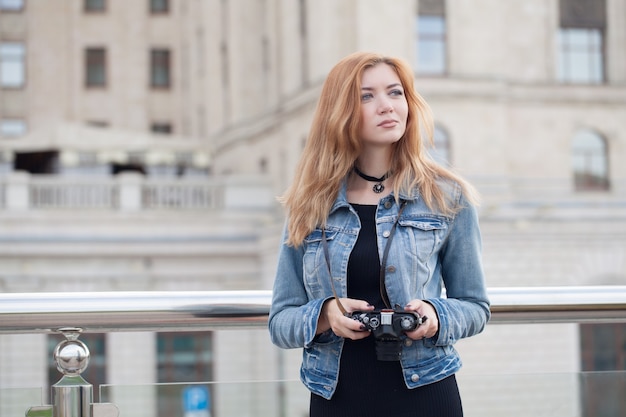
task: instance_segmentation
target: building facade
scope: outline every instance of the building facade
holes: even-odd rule
[[[474,182],[483,198],[480,214],[484,241],[484,260],[489,286],[618,285],[626,283],[626,79],[626,0],[526,0],[522,2],[443,0],[182,0],[0,0],[0,178],[3,188],[0,213],[0,291],[7,292],[54,291],[271,289],[273,264],[284,214],[273,199],[288,185],[304,143],[325,74],[341,57],[361,49],[402,57],[415,68],[416,87],[432,108],[436,122],[434,157]],[[297,378],[299,352],[276,352],[262,330],[242,334],[223,331],[208,335],[125,333],[92,336],[102,359],[90,382],[124,385],[213,379],[217,381]],[[482,336],[459,344],[466,363],[461,379],[477,374],[554,373],[605,370],[592,358],[606,354],[619,370],[626,352],[617,348],[605,352],[602,346],[618,346],[626,337],[625,327],[569,326],[490,326]],[[27,366],[5,353],[0,358],[0,387],[44,386],[58,376],[46,366],[51,336],[0,335],[2,351],[28,355]],[[570,391],[555,394],[553,400],[574,404],[559,416],[600,415],[590,405],[594,390],[581,394],[575,384]],[[485,416],[500,405],[508,398],[484,401]],[[481,394],[478,387],[466,386],[468,402]],[[522,352],[534,360],[509,360]],[[594,334],[609,334],[594,344]],[[192,362],[180,363],[184,351]],[[545,402],[539,385],[536,398]],[[132,346],[142,346],[142,356]]]

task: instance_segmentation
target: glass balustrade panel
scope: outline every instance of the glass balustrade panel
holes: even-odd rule
[[[0,388],[0,417],[23,417],[30,408],[34,406],[40,406],[44,405],[44,397],[42,388]]]
[[[502,374],[480,375],[458,374],[458,380],[463,400],[466,417],[532,416],[537,417],[610,417],[626,415],[626,372],[622,371],[607,372]],[[308,417],[309,393],[299,381],[254,381],[250,382],[214,382],[187,384],[119,385],[105,385],[100,388],[101,401],[115,403],[120,411],[120,416],[129,415],[136,417],[221,417],[236,416],[275,417]]]
[[[256,381],[252,382],[212,382],[187,384],[183,383],[142,385],[104,385],[100,387],[100,401],[114,403],[120,409],[120,416],[129,415],[135,417],[211,417],[222,416],[293,417],[308,416],[308,392],[299,381]]]

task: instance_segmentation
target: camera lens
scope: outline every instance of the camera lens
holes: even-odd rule
[[[412,330],[415,326],[415,321],[413,318],[406,316],[408,317],[403,317],[400,323],[403,330]]]

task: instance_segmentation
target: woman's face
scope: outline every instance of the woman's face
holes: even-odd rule
[[[361,92],[361,110],[360,129],[361,141],[365,145],[385,146],[397,142],[405,132],[408,113],[408,105],[400,79],[393,68],[386,64],[379,64],[365,70],[362,75]]]

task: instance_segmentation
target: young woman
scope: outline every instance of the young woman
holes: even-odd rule
[[[292,184],[282,199],[289,213],[280,254],[269,321],[272,342],[282,348],[304,348],[300,379],[311,392],[310,417],[329,416],[438,416],[462,416],[461,401],[455,377],[462,363],[453,346],[457,340],[480,333],[491,316],[481,262],[481,241],[473,189],[458,177],[427,157],[423,135],[432,136],[433,123],[429,107],[414,89],[413,71],[398,59],[367,53],[355,53],[344,58],[331,71],[325,81],[310,133]],[[406,329],[401,323],[409,317],[422,324]],[[377,331],[369,320],[388,320]],[[358,310],[361,320],[351,317]]]

